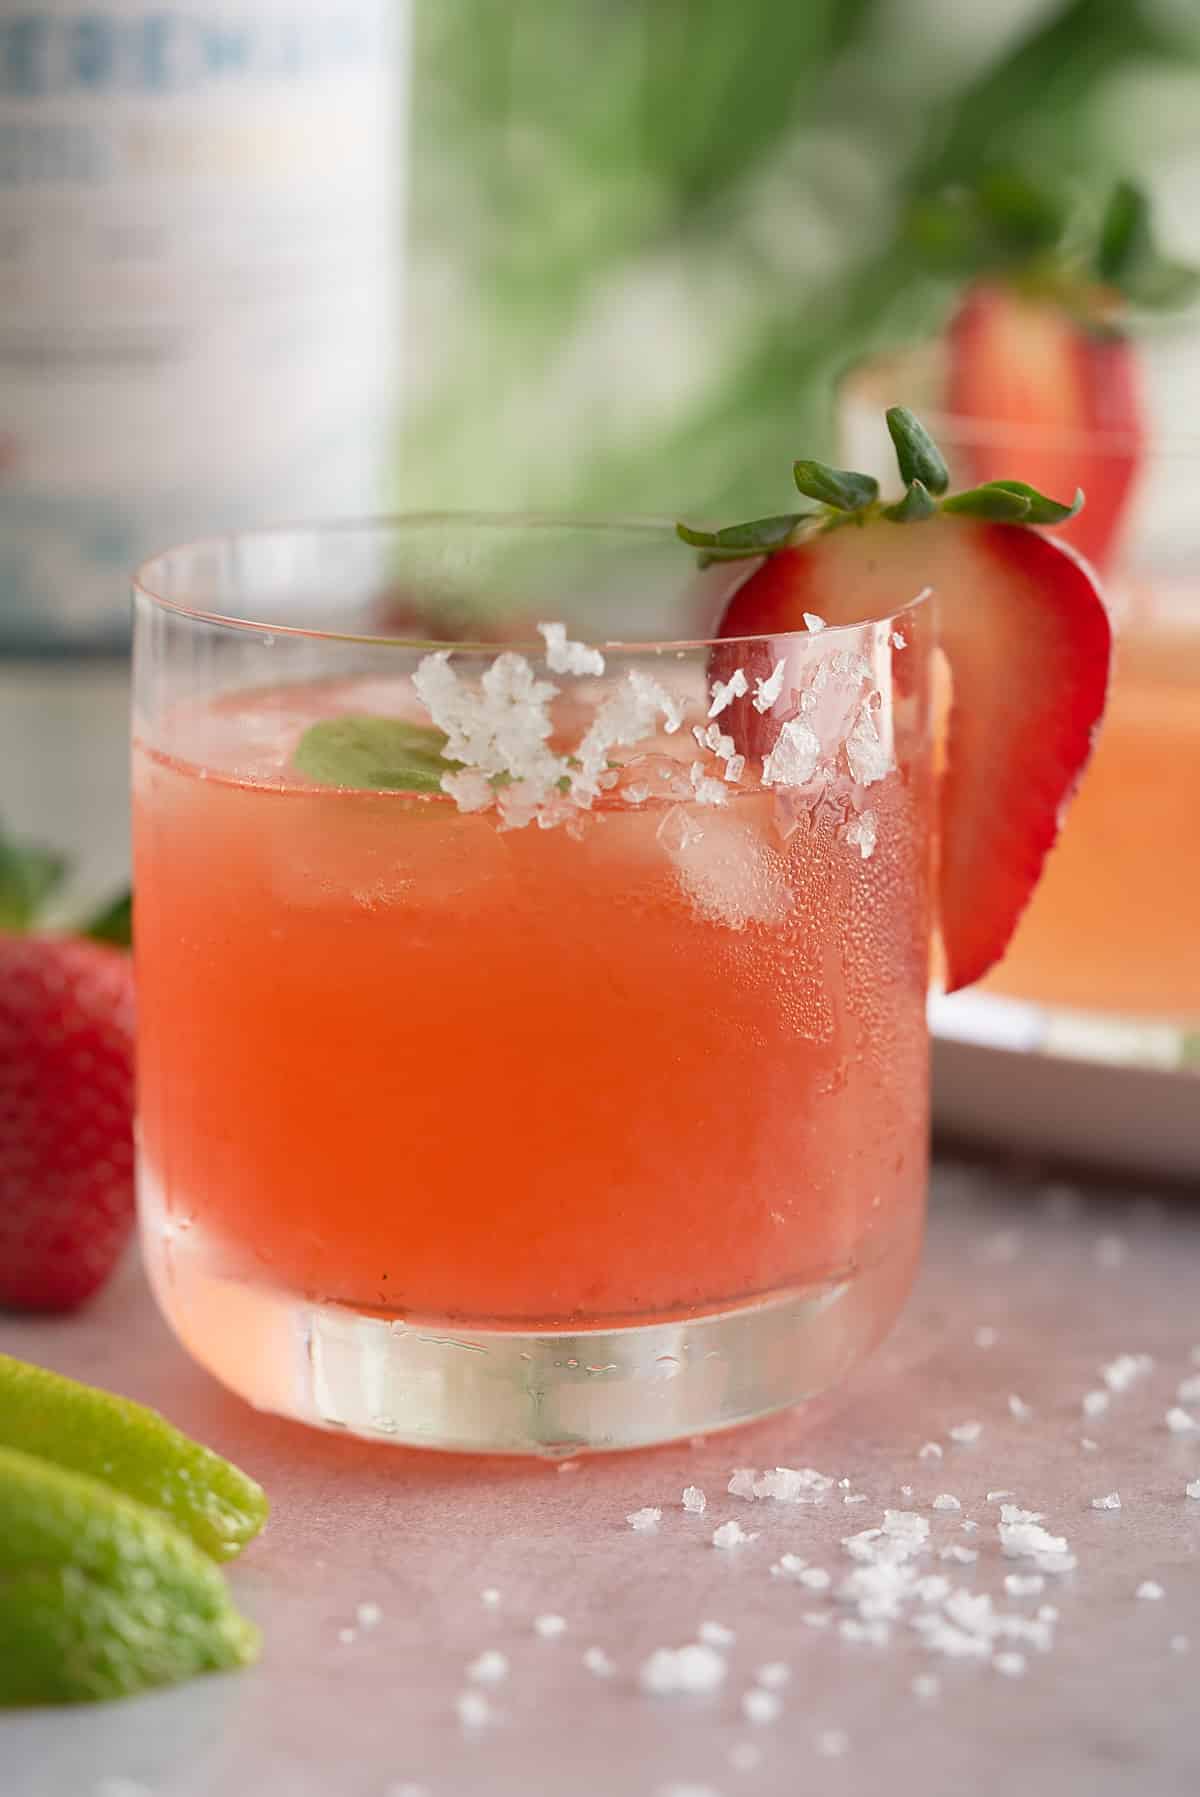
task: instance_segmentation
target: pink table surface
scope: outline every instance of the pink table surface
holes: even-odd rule
[[[1173,1434],[1163,1422],[1200,1344],[1200,1208],[1132,1194],[1065,1193],[1016,1176],[948,1167],[941,1170],[920,1288],[892,1339],[844,1391],[817,1406],[694,1446],[555,1466],[434,1456],[325,1436],[249,1411],[188,1361],[159,1322],[135,1262],[88,1312],[64,1321],[0,1319],[0,1347],[148,1401],[261,1477],[274,1500],[270,1527],[230,1574],[239,1602],[265,1629],[266,1653],[257,1669],[116,1705],[9,1715],[0,1721],[0,1789],[6,1797],[604,1797],[792,1797],[813,1790],[845,1797],[1183,1797],[1200,1791],[1200,1504],[1184,1492],[1200,1475],[1200,1431]],[[852,1569],[841,1538],[880,1521],[885,1505],[919,1510],[932,1524],[933,1551],[921,1565],[1027,1616],[1046,1600],[1060,1611],[1050,1652],[1030,1652],[1024,1677],[927,1653],[904,1612],[884,1647],[844,1639],[838,1622],[854,1612],[769,1570],[787,1552],[842,1577]],[[1002,1557],[988,1490],[1008,1489],[1071,1543],[1079,1569],[1048,1581],[1040,1601],[1005,1597],[1004,1574],[1030,1568]],[[689,1642],[705,1619],[734,1630],[724,1682],[710,1696],[652,1696],[639,1686],[638,1670],[653,1649]],[[815,1507],[736,1499],[725,1490],[733,1468],[816,1466],[868,1498],[847,1507],[837,1486]],[[1152,1355],[1155,1365],[1092,1421],[1079,1408],[1106,1364],[1123,1352]],[[775,1660],[791,1668],[777,1719],[756,1725],[740,1708],[758,1667]],[[472,1688],[465,1668],[489,1646],[509,1656],[507,1681]],[[466,1689],[483,1689],[497,1716],[480,1729],[464,1728],[455,1701]],[[760,1538],[728,1552],[711,1545],[713,1527],[732,1517]],[[663,1507],[657,1530],[635,1534],[625,1516],[647,1504]],[[616,1662],[608,1680],[587,1670],[582,1653],[597,1644]],[[679,1497],[688,1483],[707,1492],[706,1514],[685,1515]],[[974,1565],[940,1562],[938,1550],[954,1543],[979,1549]],[[567,1620],[560,1637],[540,1638],[532,1619],[550,1611]],[[974,1445],[953,1443],[948,1429],[973,1418],[984,1426]],[[1121,1510],[1094,1510],[1091,1498],[1117,1490]],[[375,1627],[355,1622],[362,1602],[380,1606]],[[924,1673],[940,1680],[936,1698],[913,1693]],[[930,1508],[941,1492],[959,1496],[961,1512]],[[1024,1422],[1010,1412],[1012,1393],[1033,1408]],[[944,1458],[918,1457],[927,1439],[943,1444]],[[834,1620],[822,1629],[800,1618],[825,1609]],[[1135,1595],[1144,1580],[1162,1586],[1160,1599]]]

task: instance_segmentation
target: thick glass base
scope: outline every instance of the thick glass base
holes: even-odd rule
[[[363,1437],[444,1450],[562,1456],[651,1445],[732,1426],[812,1397],[844,1377],[890,1327],[910,1286],[919,1251],[921,1218],[915,1217],[883,1257],[843,1278],[720,1313],[609,1329],[542,1331],[395,1319],[319,1302],[213,1270],[192,1231],[176,1232],[144,1205],[143,1242],[148,1272],[160,1306],[178,1338],[204,1367],[257,1408],[328,1429],[344,1429]]]

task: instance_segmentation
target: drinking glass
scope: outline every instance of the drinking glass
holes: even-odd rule
[[[140,569],[135,588],[134,801],[140,1051],[140,1208],[146,1260],[161,1309],[192,1355],[255,1406],[330,1428],[434,1448],[560,1454],[683,1438],[791,1405],[839,1379],[882,1337],[901,1307],[919,1254],[926,1190],[932,612],[901,590],[891,616],[849,628],[713,642],[723,604],[753,563],[702,568],[666,525],[442,515],[232,535],[168,551]]]

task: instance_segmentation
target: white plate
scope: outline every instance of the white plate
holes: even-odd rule
[[[930,1000],[933,1059],[934,1123],[946,1135],[988,1146],[1029,1151],[1129,1173],[1200,1180],[1200,1066],[1183,1062],[1185,1034],[1172,1026],[1050,1012],[1022,1003],[969,992]]]

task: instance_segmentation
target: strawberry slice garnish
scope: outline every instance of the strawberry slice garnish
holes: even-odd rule
[[[1065,526],[1063,535],[1102,569],[1111,562],[1139,473],[1146,434],[1140,363],[1132,340],[1115,329],[1086,324],[1058,302],[1028,298],[1009,286],[987,281],[971,287],[948,330],[947,410],[956,418],[979,428],[964,435],[958,453],[971,480],[983,483],[1002,475],[1016,452],[1029,482],[1044,491],[1061,491],[1075,481],[1088,493],[1088,507]]]
[[[907,487],[903,501],[883,506],[873,480],[798,462],[797,483],[822,509],[711,534],[680,529],[711,558],[766,552],[766,559],[736,588],[719,623],[721,639],[805,631],[808,616],[834,626],[887,618],[930,588],[939,645],[948,660],[952,687],[939,796],[939,912],[949,991],[975,981],[1002,955],[1034,886],[1090,752],[1106,694],[1110,649],[1109,617],[1087,563],[1029,525],[1064,521],[1079,508],[1047,500],[1024,482],[1003,481],[940,500],[947,478],[940,456],[913,415],[894,407],[887,417]],[[724,712],[723,724],[746,755],[768,755],[786,716],[759,715],[743,699]],[[714,650],[711,673],[721,679],[746,662],[749,645]]]
[[[1161,255],[1153,243],[1148,202],[1131,182],[1117,182],[1102,212],[1094,216],[1065,203],[1061,194],[1012,169],[987,171],[974,188],[956,187],[919,205],[909,225],[916,247],[973,278],[947,330],[946,410],[962,434],[955,452],[969,480],[985,484],[1001,475],[1016,457],[1032,485],[1051,493],[1081,484],[1088,494],[1088,509],[1065,526],[1065,538],[1104,569],[1117,549],[1140,473],[1148,434],[1140,358],[1132,331],[1141,312],[1181,305],[1196,291],[1196,272]]]

